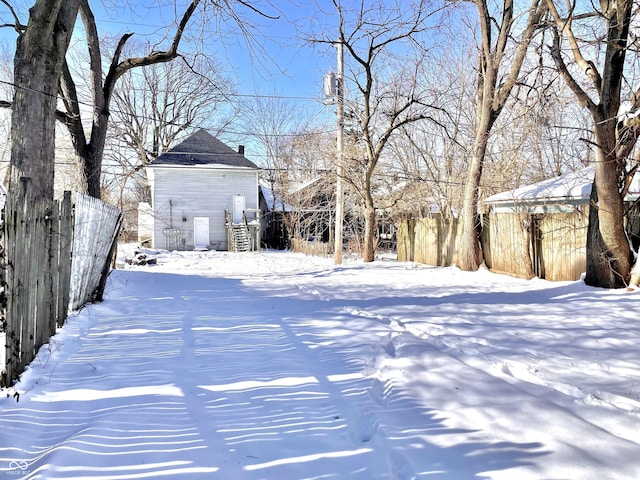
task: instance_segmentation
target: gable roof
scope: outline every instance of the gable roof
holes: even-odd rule
[[[502,206],[510,208],[525,207],[533,211],[537,208],[541,211],[552,211],[563,210],[562,205],[576,205],[588,203],[590,196],[595,170],[593,165],[577,171],[505,192],[490,196],[484,200],[484,204],[498,208]],[[636,174],[633,179],[626,197],[626,201],[635,201],[640,195],[640,175]]]
[[[540,200],[551,201],[555,201],[588,199],[590,195],[595,171],[594,166],[590,166],[583,169],[560,176],[491,196],[485,199],[485,203],[493,203],[505,201],[518,201],[523,202]],[[635,175],[629,189],[628,198],[636,198],[640,192],[640,175]]]
[[[484,200],[485,203],[512,202],[530,202],[539,200],[550,201],[565,201],[571,199],[575,200],[589,198],[593,179],[594,171],[594,167],[588,167],[581,170],[549,179],[536,183],[493,195]]]
[[[194,133],[182,142],[156,158],[149,166],[203,166],[207,165],[216,166],[223,166],[258,169],[255,164],[207,132],[206,130],[200,129]]]

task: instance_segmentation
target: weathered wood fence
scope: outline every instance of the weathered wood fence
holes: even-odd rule
[[[70,309],[75,310],[83,306],[86,302],[94,300],[101,300],[102,292],[101,279],[105,279],[108,272],[111,256],[116,246],[118,233],[122,220],[122,216],[120,210],[104,203],[97,199],[84,195],[78,195],[75,206],[73,255],[71,264]]]
[[[320,241],[308,241],[296,238],[291,238],[291,249],[295,252],[305,253],[306,254],[320,256],[328,256],[330,251],[330,247],[329,243]]]
[[[4,295],[1,299],[2,330],[5,338],[0,333],[0,347],[5,347],[0,358],[1,386],[10,386],[34,358],[38,351],[64,322],[70,308],[77,309],[86,302],[101,294],[110,261],[109,257],[116,240],[122,217],[119,210],[84,195],[77,195],[75,209],[72,209],[71,194],[67,191],[62,201],[36,201],[24,199],[13,213],[5,218],[2,243],[4,248],[0,249],[3,277],[1,278]],[[20,252],[30,252],[26,256]],[[19,224],[27,228],[18,228]]]
[[[586,266],[586,235],[588,216],[585,207],[573,213],[524,214],[502,213],[483,214],[483,225],[481,239],[485,264],[493,271],[526,278],[534,276],[554,281],[579,279]],[[398,261],[413,261],[435,266],[454,266],[457,260],[456,246],[459,229],[457,219],[446,219],[436,215],[432,217],[405,221],[400,224],[397,234],[397,249]]]

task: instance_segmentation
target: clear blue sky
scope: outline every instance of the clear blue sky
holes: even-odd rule
[[[304,45],[299,29],[310,35],[324,32],[329,36],[335,33],[337,25],[330,31],[324,25],[334,20],[327,17],[334,14],[333,5],[325,1],[327,10],[323,13],[313,0],[273,2],[277,7],[271,7],[266,0],[258,0],[251,3],[268,15],[279,18],[271,19],[262,16],[245,7],[238,6],[236,10],[253,36],[247,40],[234,22],[209,23],[206,28],[209,35],[203,47],[196,39],[191,43],[183,42],[182,49],[204,49],[206,54],[213,54],[220,63],[228,68],[227,74],[238,80],[238,93],[249,95],[255,94],[274,95],[320,99],[323,75],[331,68],[335,69],[335,53],[332,47],[325,45]],[[166,6],[158,6],[161,2],[151,0],[131,2],[138,6],[121,6],[124,2],[117,0],[90,0],[100,35],[118,36],[133,31],[136,39],[153,41],[165,34],[173,35],[174,29],[167,29],[186,8],[182,5],[175,7],[170,0]],[[28,19],[28,9],[35,0],[17,0],[14,4],[22,22],[26,23]],[[10,50],[14,47],[16,34],[11,28],[0,29],[0,38]],[[6,23],[12,21],[7,8],[0,5],[0,23]],[[190,32],[200,29],[196,17],[189,27]],[[154,6],[147,8],[139,6],[147,2]]]
[[[236,91],[243,101],[256,96],[270,96],[283,97],[313,117],[331,118],[333,114],[330,109],[322,104],[322,78],[330,68],[335,70],[335,49],[329,45],[304,42],[303,37],[335,36],[337,32],[334,7],[330,2],[322,1],[325,5],[319,8],[314,0],[294,0],[283,2],[272,1],[275,7],[268,4],[269,0],[257,0],[250,3],[273,19],[263,16],[239,4],[236,12],[244,21],[243,25],[251,34],[247,37],[235,21],[221,21],[219,17],[206,23],[204,44],[201,37],[202,21],[197,16],[191,21],[180,49],[182,51],[196,50],[214,57],[225,70],[224,75],[236,80]],[[185,11],[187,1],[179,0],[179,5],[174,7],[173,1],[137,0],[128,5],[122,0],[89,0],[95,15],[99,35],[119,38],[123,33],[134,32],[134,39],[155,43],[174,34],[176,28],[170,28]],[[8,59],[12,58],[16,35],[12,28],[0,29],[0,39],[6,46]],[[16,0],[15,7],[21,21],[27,23],[28,9],[35,0]],[[0,6],[0,24],[14,21],[5,6]],[[77,28],[76,38],[83,44],[82,28]],[[165,41],[159,45],[164,49],[169,44]]]

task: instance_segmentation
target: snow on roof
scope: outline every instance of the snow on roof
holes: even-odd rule
[[[262,182],[260,182],[259,187],[268,208],[272,211],[289,212],[293,211],[293,207],[287,203],[283,201],[281,197],[275,194],[269,186]]]
[[[306,189],[311,186],[318,183],[323,180],[324,180],[324,177],[318,176],[311,179],[294,186],[291,189],[291,194],[295,194]]]
[[[594,170],[592,166],[582,170],[546,180],[530,185],[493,195],[485,199],[485,203],[495,203],[511,201],[528,201],[544,199],[560,199],[589,197],[591,190]]]
[[[521,202],[544,201],[574,200],[587,199],[590,195],[595,169],[592,165],[581,170],[508,191],[493,195],[484,200],[485,203],[495,203],[519,201]],[[629,195],[638,195],[640,192],[640,176],[636,174],[629,191]]]

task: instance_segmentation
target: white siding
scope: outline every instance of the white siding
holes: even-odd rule
[[[138,243],[141,245],[152,240],[153,234],[153,212],[151,206],[145,202],[141,202],[138,206]]]
[[[157,167],[149,168],[149,176],[154,214],[153,248],[165,248],[172,243],[167,244],[164,230],[168,228],[179,229],[177,241],[179,249],[189,250],[194,248],[193,225],[193,217],[208,217],[210,226],[209,241],[211,249],[226,250],[225,209],[232,209],[232,195],[244,195],[246,199],[246,209],[258,209],[258,170],[248,169],[187,167]]]

